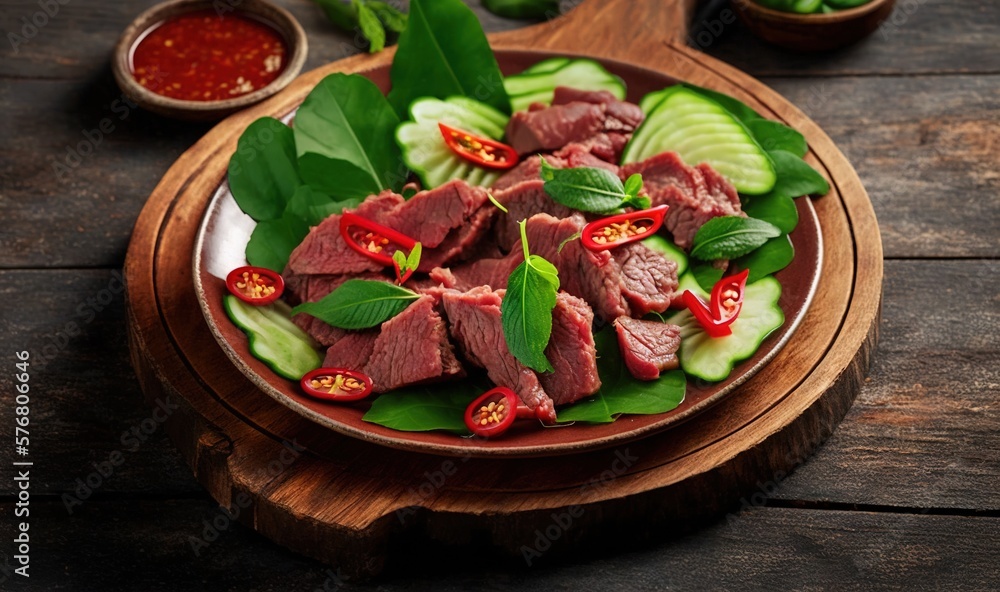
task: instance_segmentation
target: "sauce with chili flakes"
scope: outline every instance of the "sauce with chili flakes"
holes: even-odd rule
[[[262,21],[235,14],[220,16],[210,10],[200,10],[172,17],[154,26],[142,36],[132,50],[131,63],[132,74],[141,85],[158,94],[175,99],[195,101],[216,101],[234,98],[264,87],[276,79],[285,68],[287,49],[284,39],[276,29]]]

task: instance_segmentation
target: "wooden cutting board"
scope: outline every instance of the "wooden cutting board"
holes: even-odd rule
[[[819,291],[801,327],[777,358],[723,403],[666,432],[614,449],[554,458],[496,459],[448,458],[382,448],[339,435],[306,420],[257,390],[229,361],[211,335],[198,306],[192,284],[192,244],[210,196],[221,181],[239,135],[256,117],[287,114],[328,73],[362,71],[391,62],[393,51],[349,58],[307,73],[273,99],[223,121],[181,157],[158,184],[137,222],[126,260],[128,332],[132,361],[149,403],[168,399],[178,407],[165,426],[201,483],[221,505],[239,509],[240,519],[278,543],[336,566],[346,576],[370,576],[382,569],[390,539],[409,529],[448,542],[488,541],[500,549],[535,561],[573,551],[581,545],[608,546],[656,533],[677,532],[738,506],[741,498],[757,503],[828,436],[849,408],[867,371],[877,336],[882,284],[882,248],[874,211],[855,171],[823,131],[794,106],[754,78],[685,46],[686,27],[694,0],[587,0],[567,15],[538,26],[489,36],[495,48],[558,51],[618,59],[736,96],[770,118],[783,121],[804,133],[811,148],[807,160],[831,181],[831,193],[815,201],[826,247]]]

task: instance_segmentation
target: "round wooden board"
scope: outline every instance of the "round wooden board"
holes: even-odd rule
[[[447,542],[487,541],[513,554],[562,554],[586,542],[610,545],[648,533],[680,530],[723,511],[759,488],[758,482],[779,481],[828,436],[849,408],[866,373],[877,336],[882,283],[882,246],[873,209],[855,171],[822,130],[791,104],[753,78],[683,45],[684,28],[694,0],[588,0],[565,16],[535,27],[490,36],[494,47],[583,53],[629,62],[736,96],[767,116],[787,123],[806,134],[811,150],[807,160],[831,181],[832,192],[814,202],[824,235],[825,253],[820,287],[805,320],[782,353],[723,403],[663,433],[613,449],[555,458],[511,459],[450,458],[392,450],[342,436],[307,420],[260,392],[228,359],[212,337],[197,303],[192,283],[191,258],[195,234],[211,194],[222,179],[239,135],[254,118],[290,112],[323,76],[336,71],[363,71],[392,60],[392,48],[374,56],[357,56],[308,72],[271,100],[226,119],[183,155],[155,188],[136,225],[126,260],[128,330],[132,361],[148,401],[169,400],[178,406],[165,427],[201,482],[222,506],[239,507],[241,519],[276,542],[339,567],[346,576],[374,575],[382,568],[391,537],[410,528]]]

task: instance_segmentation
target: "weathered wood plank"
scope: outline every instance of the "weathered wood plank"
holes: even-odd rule
[[[776,500],[1000,511],[1000,497],[995,486],[1000,478],[1000,419],[993,405],[1000,374],[994,363],[1000,340],[991,329],[1000,323],[996,307],[996,279],[1000,266],[996,261],[887,261],[881,344],[871,380],[831,439],[787,480],[776,478]],[[128,365],[122,327],[121,295],[98,314],[88,302],[100,303],[102,292],[114,287],[108,271],[0,271],[0,292],[5,302],[18,302],[18,307],[0,309],[0,327],[11,348],[42,351],[69,322],[81,324],[81,333],[44,368],[31,378],[38,396],[33,413],[38,429],[32,441],[47,461],[34,485],[39,492],[58,493],[76,488],[75,478],[85,477],[114,450],[122,450],[127,460],[95,495],[130,493],[187,494],[201,490],[171,444],[158,431],[133,454],[123,446],[120,435],[150,416]],[[0,373],[0,407],[9,408],[11,375]],[[10,494],[9,468],[0,465],[0,492]],[[770,498],[772,486],[765,483],[764,494]]]
[[[810,114],[834,139],[856,167],[873,200],[882,229],[885,252],[890,257],[996,257],[1000,252],[994,233],[1000,224],[1000,180],[992,165],[1000,135],[996,114],[1000,106],[1000,76],[960,76],[899,78],[773,79],[766,81]],[[10,115],[0,122],[0,219],[19,222],[0,226],[0,267],[120,266],[134,221],[150,192],[171,163],[208,128],[204,125],[182,124],[131,109],[123,121],[119,93],[109,74],[92,81],[14,81],[0,89],[0,108]],[[53,163],[66,163],[68,151],[91,151],[61,177]],[[87,139],[106,117],[116,127],[92,148]]]
[[[488,588],[494,590],[578,590],[795,589],[799,590],[940,589],[990,589],[997,574],[995,551],[1000,547],[1000,518],[989,518],[758,508],[678,539],[638,544],[633,549],[610,551],[593,558],[578,556],[571,561],[535,563],[530,569],[517,557],[507,560],[478,546],[447,547],[436,544],[402,542],[391,556],[386,574],[367,586],[343,580],[335,566],[327,566],[286,551],[242,525],[232,523],[209,501],[189,500],[165,502],[90,502],[68,518],[60,503],[35,501],[31,506],[31,588],[53,590],[256,590],[260,592],[298,590],[435,590],[444,592]],[[192,541],[205,536],[206,524],[216,521],[221,528],[217,538],[194,553]],[[0,515],[10,516],[12,504],[1,504]]]

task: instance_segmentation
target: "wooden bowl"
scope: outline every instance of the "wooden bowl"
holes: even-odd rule
[[[854,43],[875,31],[878,27],[891,13],[896,0],[874,0],[861,6],[828,14],[798,14],[774,10],[763,6],[752,0],[732,0],[738,15],[755,36],[775,45],[799,51],[828,51]]]
[[[177,15],[197,10],[211,9],[218,11],[219,3],[211,0],[169,0],[151,8],[140,15],[125,29],[115,47],[112,60],[112,68],[117,84],[130,99],[141,107],[158,114],[177,119],[204,121],[219,120],[232,113],[265,100],[281,90],[297,77],[304,64],[308,48],[307,38],[301,26],[287,10],[262,0],[245,0],[225,4],[225,9],[256,17],[274,26],[282,36],[288,48],[288,59],[284,71],[271,83],[255,91],[230,99],[214,101],[191,101],[172,98],[158,94],[139,84],[131,72],[131,54],[140,37],[155,24]]]

